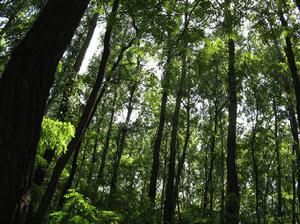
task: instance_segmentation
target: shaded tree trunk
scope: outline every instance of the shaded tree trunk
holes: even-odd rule
[[[113,102],[113,104],[110,117],[109,125],[106,136],[105,141],[101,155],[101,158],[99,170],[97,176],[97,182],[101,184],[103,176],[105,164],[106,164],[106,159],[109,149],[109,145],[112,133],[112,127],[115,114],[116,108],[116,102],[117,94],[115,91]]]
[[[283,218],[282,192],[282,186],[281,181],[282,177],[281,168],[280,147],[280,145],[278,137],[278,106],[274,98],[273,104],[274,118],[275,116],[274,131],[275,149],[277,168],[277,181],[276,185],[277,189],[277,218],[278,223],[283,223],[282,217]]]
[[[110,54],[110,40],[114,24],[108,22],[107,26],[103,41],[104,47],[96,80],[91,93],[88,100],[75,132],[75,137],[71,141],[68,146],[66,153],[61,156],[58,160],[55,166],[49,183],[36,214],[36,215],[32,222],[34,224],[40,224],[46,215],[58,182],[60,176],[65,166],[80,142],[80,141],[86,130],[92,117],[95,112],[95,104],[97,100],[98,93],[103,81],[108,61]],[[112,19],[109,21],[115,21],[117,12],[119,5],[119,0],[115,0],[113,4],[111,16]]]
[[[288,65],[290,70],[293,82],[294,92],[295,90],[296,101],[296,105],[298,121],[298,125],[300,125],[300,82],[298,74],[298,71],[295,59],[295,57],[292,45],[291,39],[291,35],[289,34],[287,34],[287,36],[285,38],[286,45],[284,50],[288,61]],[[285,18],[284,17],[281,7],[279,7],[279,16],[281,24],[284,29],[288,29],[288,24]],[[300,127],[300,126],[298,127],[299,129]]]
[[[228,66],[228,99],[229,103],[228,114],[228,126],[227,149],[227,189],[226,193],[225,216],[225,224],[239,224],[239,207],[240,201],[238,181],[236,165],[236,134],[237,112],[237,88],[235,66],[235,44],[233,39],[229,37],[228,44],[229,57]],[[225,27],[227,35],[231,35],[232,33],[233,27],[232,23],[233,17],[229,8],[230,8],[231,0],[225,0]]]
[[[256,219],[258,224],[260,224],[261,223],[260,218],[260,212],[259,199],[260,195],[259,182],[258,171],[258,167],[255,150],[256,140],[256,136],[258,125],[258,119],[259,115],[258,106],[258,99],[256,99],[256,103],[255,122],[254,126],[252,128],[251,143],[251,154],[253,165],[254,180],[255,188],[255,203]]]
[[[182,172],[184,168],[184,165],[188,148],[190,136],[190,106],[189,99],[188,97],[188,102],[186,108],[187,117],[186,124],[187,125],[186,130],[184,144],[182,154],[178,162],[178,164],[175,182],[174,191],[174,206],[176,206],[178,199],[179,187],[181,179]],[[178,211],[179,209],[179,202],[178,204]],[[175,208],[174,209],[175,211]]]
[[[169,161],[168,168],[168,172],[166,188],[166,196],[164,206],[164,224],[173,224],[174,214],[174,210],[175,206],[174,205],[175,201],[174,196],[174,190],[175,168],[176,151],[177,139],[177,135],[179,127],[179,117],[180,111],[181,101],[183,94],[183,89],[186,73],[186,57],[185,52],[182,57],[182,73],[179,82],[178,90],[177,92],[175,109],[173,114],[172,123],[172,127],[170,147]]]
[[[0,177],[1,181],[0,188],[0,211],[7,211],[0,216],[0,223],[20,223],[24,222],[29,202],[30,189],[32,184],[32,175],[37,146],[39,139],[41,124],[46,101],[53,81],[56,67],[65,49],[70,41],[81,18],[90,0],[75,1],[67,0],[64,1],[54,0],[48,3],[24,38],[14,50],[0,80],[0,148],[1,154],[0,158],[1,164]]]
[[[163,91],[161,100],[160,109],[160,117],[159,124],[155,138],[153,148],[152,168],[149,189],[149,196],[150,200],[154,203],[155,201],[157,186],[157,182],[159,169],[160,161],[160,151],[163,134],[165,124],[166,114],[166,108],[168,99],[169,77],[170,76],[169,72],[169,68],[171,60],[171,50],[169,50],[167,54],[167,60],[165,68],[165,73],[162,82]]]
[[[120,130],[120,135],[117,146],[117,150],[115,156],[113,167],[113,172],[110,184],[110,194],[111,198],[116,192],[117,188],[117,180],[119,172],[120,164],[122,155],[124,150],[126,137],[131,116],[133,108],[133,102],[134,92],[135,92],[137,88],[137,84],[133,84],[133,85],[130,90],[130,96],[128,102],[127,113],[125,123],[121,125]]]
[[[69,103],[74,87],[75,82],[82,63],[88,47],[92,38],[94,31],[96,27],[97,23],[98,14],[95,14],[90,22],[86,37],[85,38],[81,48],[80,49],[75,62],[73,68],[71,72],[72,73],[67,76],[69,77],[66,85],[64,89],[62,99],[57,114],[57,118],[61,121],[66,121],[67,115],[69,111]],[[42,166],[38,166],[35,172],[34,181],[37,185],[41,185],[46,175],[46,170]],[[49,164],[51,163],[53,159],[55,154],[53,149],[49,148],[47,148],[43,156],[43,157],[48,163]]]

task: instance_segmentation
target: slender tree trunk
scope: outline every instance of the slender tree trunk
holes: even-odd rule
[[[73,153],[76,149],[78,145],[88,126],[92,116],[95,111],[94,109],[97,99],[98,93],[103,81],[108,61],[110,54],[110,40],[114,24],[108,22],[103,42],[104,42],[104,47],[96,80],[91,93],[88,100],[75,132],[75,137],[71,141],[68,146],[68,150],[58,160],[55,166],[49,183],[35,217],[32,223],[37,224],[41,223],[46,215],[51,201],[57,185],[59,178],[65,166]],[[111,16],[111,21],[115,21],[117,12],[119,5],[119,0],[115,0],[113,4]]]
[[[222,115],[220,113],[220,124],[221,142],[221,189],[220,196],[221,194],[220,203],[220,208],[221,206],[220,213],[220,223],[223,224],[225,223],[225,186],[224,182],[225,172],[224,166],[225,168],[225,161],[224,144],[224,133],[222,119]]]
[[[160,161],[160,151],[163,134],[165,124],[166,114],[166,108],[168,99],[169,85],[169,76],[170,76],[169,72],[169,68],[171,61],[171,51],[169,50],[167,54],[167,60],[165,68],[165,73],[162,82],[163,91],[161,100],[160,111],[160,117],[159,124],[155,138],[153,147],[153,151],[152,166],[150,183],[149,188],[149,197],[150,199],[154,204],[156,195],[157,187],[157,182],[159,169]]]
[[[227,185],[226,200],[225,213],[225,224],[239,224],[239,206],[240,202],[239,195],[239,190],[237,173],[236,164],[236,134],[237,112],[237,88],[235,66],[235,44],[233,39],[229,37],[228,44],[229,56],[229,61],[228,65],[229,69],[228,74],[228,98],[229,102],[228,121],[228,126],[227,149]],[[231,35],[233,27],[232,24],[233,17],[229,8],[230,8],[231,0],[225,0],[226,7],[225,12],[225,20],[227,32],[227,35]]]
[[[173,114],[172,125],[171,139],[170,146],[169,162],[168,167],[168,172],[166,190],[166,197],[164,205],[164,224],[173,224],[174,222],[174,207],[175,209],[174,202],[175,204],[174,197],[174,189],[175,167],[176,151],[177,139],[177,135],[179,127],[179,117],[180,111],[181,101],[183,94],[183,88],[186,75],[186,57],[185,52],[182,59],[182,72],[181,77],[179,81],[178,91],[177,92],[175,109]]]
[[[206,197],[204,199],[204,209],[207,209],[208,201],[208,193],[210,192],[212,196],[213,180],[213,173],[215,157],[215,144],[217,132],[218,118],[219,109],[217,104],[215,101],[215,105],[214,124],[214,130],[211,137],[210,154],[210,162],[209,169],[207,175],[207,182],[205,186],[205,193]],[[209,206],[212,207],[212,205]],[[211,202],[211,197],[210,200]]]
[[[117,188],[117,180],[119,172],[120,165],[121,159],[125,145],[125,142],[128,129],[128,124],[129,124],[133,108],[133,102],[134,92],[135,92],[137,88],[137,84],[135,84],[131,87],[130,92],[130,96],[128,102],[127,113],[125,122],[120,128],[120,137],[118,142],[117,149],[113,166],[113,172],[110,184],[110,196],[113,197],[113,196],[116,192]]]
[[[285,48],[285,53],[288,61],[288,65],[290,70],[293,82],[294,92],[295,90],[296,101],[296,105],[298,121],[298,125],[300,125],[300,82],[298,74],[298,71],[296,63],[293,49],[291,40],[291,36],[289,33],[285,38],[286,45]],[[288,24],[284,16],[281,8],[279,6],[279,16],[281,23],[281,24],[284,29],[288,29]]]
[[[63,92],[63,96],[57,114],[57,118],[61,121],[66,121],[67,116],[70,108],[69,107],[69,103],[74,87],[77,75],[79,71],[83,61],[86,52],[92,38],[97,22],[98,14],[95,14],[90,22],[86,37],[81,48],[80,49],[76,59],[75,63],[71,72],[72,73],[67,76],[69,77],[66,85]],[[38,166],[35,172],[34,181],[37,185],[41,185],[46,175],[46,169],[41,166]],[[51,163],[53,159],[55,154],[53,149],[49,148],[47,148],[45,152],[43,157],[48,163],[49,164]]]
[[[46,101],[51,87],[58,62],[71,39],[80,20],[90,0],[75,1],[69,0],[61,1],[57,0],[53,0],[48,3],[24,38],[11,54],[11,58],[6,67],[0,80],[0,160],[2,165],[0,171],[0,177],[1,181],[0,188],[0,210],[5,211],[0,218],[0,222],[8,224],[13,223],[23,223],[25,218],[30,198],[30,190],[32,183],[32,175],[37,146],[39,139],[41,124]]]
[[[77,163],[80,150],[81,143],[79,143],[76,148],[74,153],[71,168],[71,170],[67,180],[63,187],[63,189],[61,193],[61,195],[59,199],[58,206],[58,210],[62,210],[63,206],[65,202],[65,198],[64,197],[67,193],[70,188],[71,188],[76,172],[78,164]]]
[[[276,155],[277,171],[277,213],[278,223],[283,223],[283,219],[282,221],[283,216],[283,212],[282,207],[283,207],[282,202],[282,187],[281,180],[282,176],[281,169],[280,147],[280,145],[278,137],[278,106],[274,98],[273,104],[273,108],[275,120],[274,127],[275,150]]]
[[[68,75],[68,80],[63,92],[63,94],[60,105],[59,106],[59,110],[57,116],[58,117],[60,121],[65,121],[67,120],[67,116],[70,109],[70,98],[73,92],[78,73],[80,69],[85,55],[90,43],[94,33],[97,23],[98,17],[98,13],[94,13],[92,20],[87,22],[89,23],[88,27],[88,30],[86,36],[78,54],[73,68],[71,72],[72,73]]]
[[[103,176],[104,168],[106,163],[106,159],[109,149],[109,145],[112,133],[112,128],[115,114],[116,108],[116,104],[117,92],[115,91],[113,102],[113,104],[110,117],[109,125],[106,136],[105,141],[101,155],[101,158],[100,165],[97,177],[97,182],[101,184]],[[98,183],[97,186],[98,188]]]
[[[88,178],[88,182],[91,182],[92,180],[93,175],[94,171],[95,164],[97,159],[98,149],[97,151],[99,144],[99,137],[97,136],[94,143],[93,149],[92,156],[90,160],[90,164]],[[100,125],[98,124],[99,126],[97,132],[98,133],[100,133]]]
[[[177,172],[175,181],[174,192],[174,206],[176,206],[178,199],[179,187],[181,179],[181,175],[184,168],[184,165],[188,148],[189,141],[190,137],[190,110],[189,97],[188,99],[188,104],[186,108],[187,115],[186,122],[187,128],[186,126],[186,131],[184,143],[183,150],[182,154],[178,162]],[[179,207],[179,202],[178,204],[178,209]],[[175,208],[174,209],[175,211]]]

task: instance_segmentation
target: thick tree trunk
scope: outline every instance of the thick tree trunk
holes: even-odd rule
[[[60,176],[65,166],[80,142],[81,139],[84,134],[95,111],[95,104],[97,100],[98,93],[103,81],[108,61],[110,54],[110,40],[114,24],[108,22],[104,38],[104,47],[96,80],[91,93],[88,100],[75,132],[75,137],[71,141],[68,146],[67,152],[60,157],[57,162],[55,166],[49,183],[35,217],[32,223],[37,224],[41,223],[47,213],[54,193]],[[119,5],[119,0],[115,0],[113,4],[111,16],[112,19],[109,21],[115,21],[117,12]]]
[[[113,172],[110,184],[110,196],[113,197],[117,190],[117,180],[119,173],[120,164],[122,155],[124,150],[126,137],[127,135],[128,127],[133,109],[133,100],[134,94],[137,88],[137,84],[135,84],[131,87],[130,92],[130,96],[128,102],[127,113],[125,123],[121,125],[120,130],[120,135],[119,140],[117,146],[117,150],[115,156],[113,167]]]
[[[174,196],[174,190],[175,168],[176,151],[177,139],[177,135],[179,127],[179,117],[181,104],[181,100],[183,95],[183,89],[186,73],[186,56],[184,53],[182,61],[182,73],[179,82],[178,90],[177,92],[175,109],[173,114],[172,123],[172,127],[170,147],[169,161],[168,168],[168,172],[166,190],[166,197],[164,205],[164,224],[173,224],[174,222],[174,210],[175,206],[174,205],[175,201]]]
[[[32,176],[33,168],[45,104],[51,87],[58,62],[71,39],[80,20],[90,0],[75,1],[69,0],[62,1],[56,0],[51,0],[46,6],[28,33],[12,53],[10,59],[0,80],[0,158],[1,164],[0,177],[1,181],[0,188],[0,210],[5,211],[0,218],[0,223],[21,223],[24,221],[29,201],[30,190],[32,182]]]
[[[72,94],[77,75],[79,71],[83,61],[86,52],[92,38],[97,22],[98,14],[95,14],[90,22],[86,37],[85,38],[82,46],[79,51],[75,62],[73,68],[71,72],[72,73],[67,76],[69,77],[67,83],[63,92],[63,96],[57,114],[57,118],[61,121],[66,121],[66,119],[69,109],[69,105],[70,97]],[[38,166],[35,172],[34,181],[37,185],[41,185],[46,175],[46,170],[42,166]],[[51,163],[53,159],[55,154],[53,149],[49,148],[47,148],[43,157],[48,163],[49,164]]]
[[[235,48],[233,39],[229,39],[228,43],[229,53],[229,61],[228,84],[228,97],[229,101],[228,126],[227,151],[227,185],[225,213],[225,223],[230,224],[239,224],[239,191],[237,174],[236,165],[236,131],[237,109],[237,89],[235,69]]]
[[[149,196],[150,200],[154,203],[155,201],[157,186],[157,182],[159,169],[160,161],[160,151],[163,134],[165,124],[166,114],[166,108],[168,99],[169,77],[170,76],[169,72],[169,68],[171,60],[170,55],[171,57],[171,52],[169,49],[167,56],[167,61],[165,67],[165,73],[162,82],[163,91],[161,100],[160,111],[160,117],[159,124],[155,138],[153,148],[153,152],[151,176],[149,188]]]

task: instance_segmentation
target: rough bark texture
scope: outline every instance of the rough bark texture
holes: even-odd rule
[[[12,53],[10,59],[0,80],[0,149],[1,153],[0,160],[2,165],[0,171],[1,184],[0,185],[0,211],[7,211],[0,216],[0,223],[20,223],[24,222],[29,200],[29,194],[32,182],[32,174],[37,145],[39,138],[42,119],[45,105],[54,77],[56,67],[65,49],[70,41],[81,18],[90,0],[75,1],[71,0],[60,1],[58,0],[51,0],[45,7],[38,18],[24,38]]]
[[[179,125],[179,117],[181,104],[181,100],[183,95],[183,87],[186,74],[186,57],[187,56],[183,55],[182,66],[182,72],[177,92],[175,109],[173,114],[172,123],[172,130],[171,135],[170,150],[168,168],[168,172],[166,188],[166,196],[164,206],[164,224],[173,224],[174,222],[174,210],[175,206],[174,205],[175,202],[174,197],[174,190],[175,168],[176,151],[177,141],[177,136]]]
[[[98,93],[103,81],[110,53],[110,40],[112,32],[113,27],[113,23],[108,23],[104,37],[103,44],[104,42],[104,47],[96,80],[94,84],[93,88],[76,129],[75,136],[71,141],[68,146],[67,152],[60,157],[57,162],[55,166],[49,183],[35,217],[32,222],[34,224],[38,224],[42,222],[47,213],[54,193],[60,176],[65,166],[75,150],[86,130],[88,126],[92,116],[95,111],[95,106],[97,99]],[[119,0],[115,0],[113,4],[111,16],[113,22],[116,18],[116,14],[119,6]]]

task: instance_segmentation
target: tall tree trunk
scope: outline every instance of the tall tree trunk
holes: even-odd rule
[[[205,185],[205,193],[206,197],[204,199],[204,209],[207,209],[208,201],[208,193],[212,191],[213,185],[212,187],[213,181],[213,173],[215,157],[215,145],[217,132],[218,118],[219,109],[217,103],[215,102],[214,121],[214,129],[211,137],[210,154],[210,163],[207,175],[207,181]],[[212,206],[211,204],[210,206]]]
[[[71,166],[71,170],[66,182],[63,187],[63,189],[60,196],[57,208],[58,210],[62,210],[63,206],[65,202],[65,196],[70,188],[71,188],[76,172],[78,164],[77,163],[80,150],[81,143],[79,143],[76,148],[74,153],[72,162]]]
[[[228,68],[229,66],[228,75],[228,98],[229,102],[228,119],[228,126],[227,149],[227,189],[226,194],[225,217],[225,224],[239,224],[239,207],[240,201],[238,181],[236,166],[236,134],[237,112],[237,88],[235,66],[235,44],[233,39],[229,37],[228,44],[229,57]],[[233,19],[230,9],[231,0],[225,0],[225,25],[227,36],[232,34],[233,27],[232,23]]]
[[[62,1],[56,0],[48,1],[48,3],[24,38],[14,50],[0,80],[0,160],[2,165],[0,171],[0,177],[1,181],[0,188],[0,210],[5,211],[0,218],[0,223],[20,223],[24,222],[30,197],[30,190],[32,183],[32,175],[37,145],[39,140],[41,124],[45,105],[54,76],[57,65],[65,49],[70,41],[81,18],[90,0],[75,1],[69,0]]]
[[[174,200],[174,190],[175,168],[176,151],[177,139],[177,135],[179,127],[179,117],[180,111],[181,101],[183,94],[183,88],[186,75],[186,57],[185,52],[182,57],[182,73],[179,82],[178,90],[177,92],[175,109],[173,114],[172,123],[172,127],[170,147],[169,161],[168,168],[168,172],[166,190],[166,197],[164,205],[164,224],[173,224],[174,214],[174,210],[175,206],[174,205],[175,201]]]
[[[114,163],[113,166],[113,172],[110,184],[110,194],[111,198],[116,192],[117,188],[117,180],[119,172],[120,165],[121,159],[125,145],[126,135],[127,135],[128,127],[133,109],[133,102],[134,92],[135,92],[137,88],[137,84],[133,84],[133,85],[130,90],[130,96],[128,102],[127,113],[125,123],[121,125],[120,130],[120,135],[117,146]]]
[[[160,117],[159,124],[155,138],[153,148],[152,168],[149,189],[149,197],[150,199],[154,204],[156,195],[157,187],[157,182],[159,169],[160,161],[160,151],[163,134],[165,124],[166,114],[166,108],[168,99],[169,85],[169,78],[170,74],[169,68],[171,61],[171,50],[168,50],[167,57],[167,61],[165,67],[165,73],[162,82],[163,91],[161,100],[160,109]]]
[[[109,125],[106,136],[105,141],[101,155],[101,158],[99,170],[97,176],[97,183],[102,184],[102,181],[104,169],[106,163],[106,159],[109,149],[109,145],[112,133],[112,128],[115,114],[116,108],[116,104],[117,92],[115,91],[113,102],[113,106],[112,107],[110,116]],[[98,184],[97,185],[98,188]]]
[[[186,131],[183,149],[182,154],[178,162],[178,164],[175,182],[174,191],[174,206],[176,206],[178,199],[179,187],[181,179],[181,175],[183,170],[187,152],[189,143],[190,135],[190,108],[189,97],[186,109],[187,117],[186,123],[187,127],[186,126]],[[178,206],[179,208],[179,205]],[[174,209],[175,211],[175,208]]]
[[[277,222],[279,223],[283,223],[282,217],[283,218],[282,191],[282,187],[281,180],[282,176],[281,169],[280,147],[278,132],[278,107],[277,103],[274,98],[273,105],[274,116],[275,118],[274,129],[275,149],[276,156],[277,170],[277,180],[276,184],[277,190],[277,218],[278,218]]]
[[[68,80],[63,92],[63,94],[57,115],[60,121],[65,121],[67,120],[67,116],[70,109],[70,98],[73,92],[78,73],[81,67],[84,57],[89,46],[94,33],[95,29],[97,25],[98,15],[98,13],[95,13],[90,21],[88,20],[88,30],[86,36],[77,56],[76,60],[72,69],[71,74],[68,75]]]
[[[69,102],[73,91],[76,78],[81,66],[88,47],[92,38],[94,31],[96,27],[97,23],[98,14],[95,14],[90,22],[86,37],[85,38],[81,48],[80,49],[73,67],[71,74],[68,75],[68,80],[63,92],[63,96],[57,113],[57,118],[61,121],[66,121],[66,119],[69,109]],[[34,181],[37,185],[41,185],[46,175],[46,170],[42,166],[38,166],[35,172]],[[47,148],[43,156],[43,157],[48,163],[49,164],[51,163],[53,159],[55,154],[53,149],[49,148]]]
[[[296,105],[298,121],[298,125],[300,125],[300,82],[298,74],[298,71],[296,63],[293,49],[291,39],[291,34],[287,34],[287,35],[285,38],[286,45],[285,48],[285,53],[288,61],[288,65],[290,70],[293,82],[294,92],[295,90],[296,101]],[[288,24],[286,20],[282,11],[281,6],[279,6],[279,16],[281,24],[284,29],[288,29]]]
[[[222,116],[221,111],[219,117],[220,121],[219,120],[220,124],[221,144],[221,188],[220,197],[221,195],[220,202],[220,208],[221,206],[220,213],[220,223],[223,224],[225,223],[225,186],[224,182],[225,172],[225,161],[224,144],[224,133],[222,120]]]
[[[75,137],[71,141],[68,146],[66,153],[61,156],[58,160],[54,168],[50,181],[42,199],[41,203],[32,222],[34,224],[40,224],[46,215],[60,176],[65,166],[73,153],[76,149],[81,139],[84,134],[95,111],[95,104],[97,100],[98,93],[103,81],[108,61],[110,54],[110,40],[112,32],[114,25],[112,22],[108,22],[103,42],[104,42],[104,47],[96,80],[91,93],[88,100],[75,132]],[[110,21],[115,21],[117,12],[119,5],[119,0],[115,0],[113,4]]]
[[[256,105],[255,118],[254,122],[255,122],[254,126],[252,127],[251,142],[251,154],[253,165],[254,182],[255,186],[255,202],[256,220],[258,224],[260,224],[261,223],[260,218],[260,212],[259,201],[260,193],[259,182],[258,171],[258,167],[255,150],[256,140],[256,136],[258,125],[258,121],[259,113],[258,108],[259,110],[258,103],[258,99],[256,99]]]

